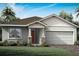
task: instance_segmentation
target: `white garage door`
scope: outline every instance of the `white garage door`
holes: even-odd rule
[[[49,44],[73,44],[73,32],[67,31],[62,31],[64,32],[60,31],[52,32],[54,31],[48,32],[50,31],[46,32],[46,42]]]

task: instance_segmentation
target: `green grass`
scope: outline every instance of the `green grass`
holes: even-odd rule
[[[24,46],[26,47],[0,47],[0,56],[66,56],[73,55],[73,53],[65,49],[59,48],[45,47],[28,47]]]

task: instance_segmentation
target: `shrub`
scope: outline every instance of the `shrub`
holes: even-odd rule
[[[0,42],[0,46],[3,46],[3,42]]]
[[[14,43],[9,46],[18,46],[16,45],[18,44]]]
[[[6,39],[3,43],[3,46],[8,46],[8,41]]]
[[[77,41],[76,40],[75,45],[79,45],[79,41]]]
[[[47,44],[45,44],[44,47],[49,47],[49,45]]]
[[[22,42],[18,40],[17,42],[17,46],[27,46],[27,43],[23,42]]]
[[[0,38],[0,41],[2,41],[2,38]]]
[[[23,42],[23,46],[27,46],[27,43],[25,42]]]
[[[8,42],[9,46],[27,46],[27,43],[23,42],[21,42],[18,40],[17,42],[13,41],[10,41]]]
[[[28,43],[27,46],[30,47],[33,45],[30,43]]]
[[[27,46],[27,43],[17,40],[17,46]]]
[[[9,44],[9,46],[17,46],[17,43],[13,42],[15,41],[11,41],[7,44]]]
[[[44,45],[40,45],[40,47],[49,47],[49,45],[47,44],[42,44]]]
[[[17,46],[20,46],[21,45],[19,40],[17,40]]]
[[[21,42],[18,40],[17,42],[11,41],[8,42],[6,39],[4,42],[0,42],[0,46],[27,46],[27,43],[25,42]]]

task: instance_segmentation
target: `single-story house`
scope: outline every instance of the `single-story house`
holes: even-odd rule
[[[77,41],[77,30],[78,26],[60,17],[56,15],[52,14],[52,15],[47,16],[44,18],[38,17],[36,16],[23,19],[19,20],[16,21],[16,22],[9,24],[0,24],[0,41],[2,41],[2,42],[6,40],[10,41],[14,41],[16,42],[18,40],[22,42],[27,42],[28,44],[31,39],[32,43],[32,44],[36,44],[39,45],[44,41],[49,45],[55,44],[58,45],[74,45],[75,41]]]

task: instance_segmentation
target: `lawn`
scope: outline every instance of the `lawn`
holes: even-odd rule
[[[27,46],[23,47],[9,47],[4,46],[0,47],[0,56],[67,56],[71,55],[70,56],[75,54],[69,51],[70,50],[60,48],[46,47],[25,47]]]

